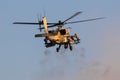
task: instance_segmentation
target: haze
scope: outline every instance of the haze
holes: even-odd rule
[[[89,80],[119,80],[120,78],[119,73],[120,75],[120,58],[119,60],[120,52],[120,16],[120,9],[119,11],[120,4],[119,6],[120,1],[116,0],[102,0],[98,1],[94,0],[86,1],[88,0],[74,0],[70,1],[58,0],[17,0],[1,0],[0,3],[0,80]],[[56,47],[51,48],[47,49],[44,47],[43,38],[42,39],[38,38],[34,38],[35,33],[39,33],[38,26],[20,25],[13,25],[12,23],[16,21],[24,21],[37,22],[37,15],[42,15],[47,17],[48,22],[56,22],[59,20],[64,20],[73,14],[78,11],[82,11],[84,12],[70,21],[74,21],[81,20],[92,18],[101,17],[107,17],[106,19],[83,23],[68,25],[64,25],[65,28],[69,27],[73,28],[71,30],[71,34],[78,33],[80,34],[81,42],[80,44],[76,45],[74,45],[74,49],[72,52],[68,50],[61,49],[61,53],[56,53],[55,51]]]

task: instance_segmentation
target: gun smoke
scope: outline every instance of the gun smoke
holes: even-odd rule
[[[44,52],[45,54],[43,58],[40,62],[40,69],[33,78],[35,78],[32,80],[119,80],[120,78],[120,58],[119,60],[120,54],[120,36],[119,38],[120,33],[118,28],[112,29],[114,28],[109,28],[109,30],[105,30],[102,42],[101,50],[103,50],[99,53],[101,53],[101,58],[95,59],[97,60],[92,60],[88,62],[86,56],[87,56],[84,48],[82,48],[79,50],[77,49],[73,50],[73,53],[67,53],[63,48],[61,53],[54,53],[47,50]]]

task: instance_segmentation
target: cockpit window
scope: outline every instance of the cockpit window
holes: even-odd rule
[[[66,33],[66,31],[67,30],[64,29],[60,30],[60,34],[63,35],[67,34]]]

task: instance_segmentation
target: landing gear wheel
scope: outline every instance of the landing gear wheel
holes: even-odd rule
[[[65,44],[64,47],[66,50],[68,48],[68,44]]]
[[[56,52],[59,52],[59,48],[56,48]]]
[[[71,45],[70,48],[71,52],[73,48]]]
[[[61,45],[61,43],[57,49],[56,47],[56,52],[59,52]]]

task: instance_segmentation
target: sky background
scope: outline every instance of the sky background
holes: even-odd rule
[[[114,80],[112,79],[119,80],[120,78],[120,65],[119,61],[120,51],[120,2],[119,0],[72,0],[71,1],[65,0],[9,0],[0,0],[0,80],[89,80]],[[73,46],[74,50],[72,52],[68,50],[61,49],[60,53],[56,53],[56,47],[51,48],[47,49],[44,47],[43,38],[34,38],[35,34],[39,33],[38,26],[20,25],[13,25],[12,23],[16,21],[24,21],[37,22],[37,15],[41,15],[47,17],[48,22],[56,22],[59,20],[64,20],[78,11],[83,11],[83,13],[75,17],[70,21],[82,20],[91,18],[102,17],[107,17],[106,19],[102,20],[95,21],[68,25],[63,26],[66,28],[71,26],[71,34],[80,33],[81,43]]]

